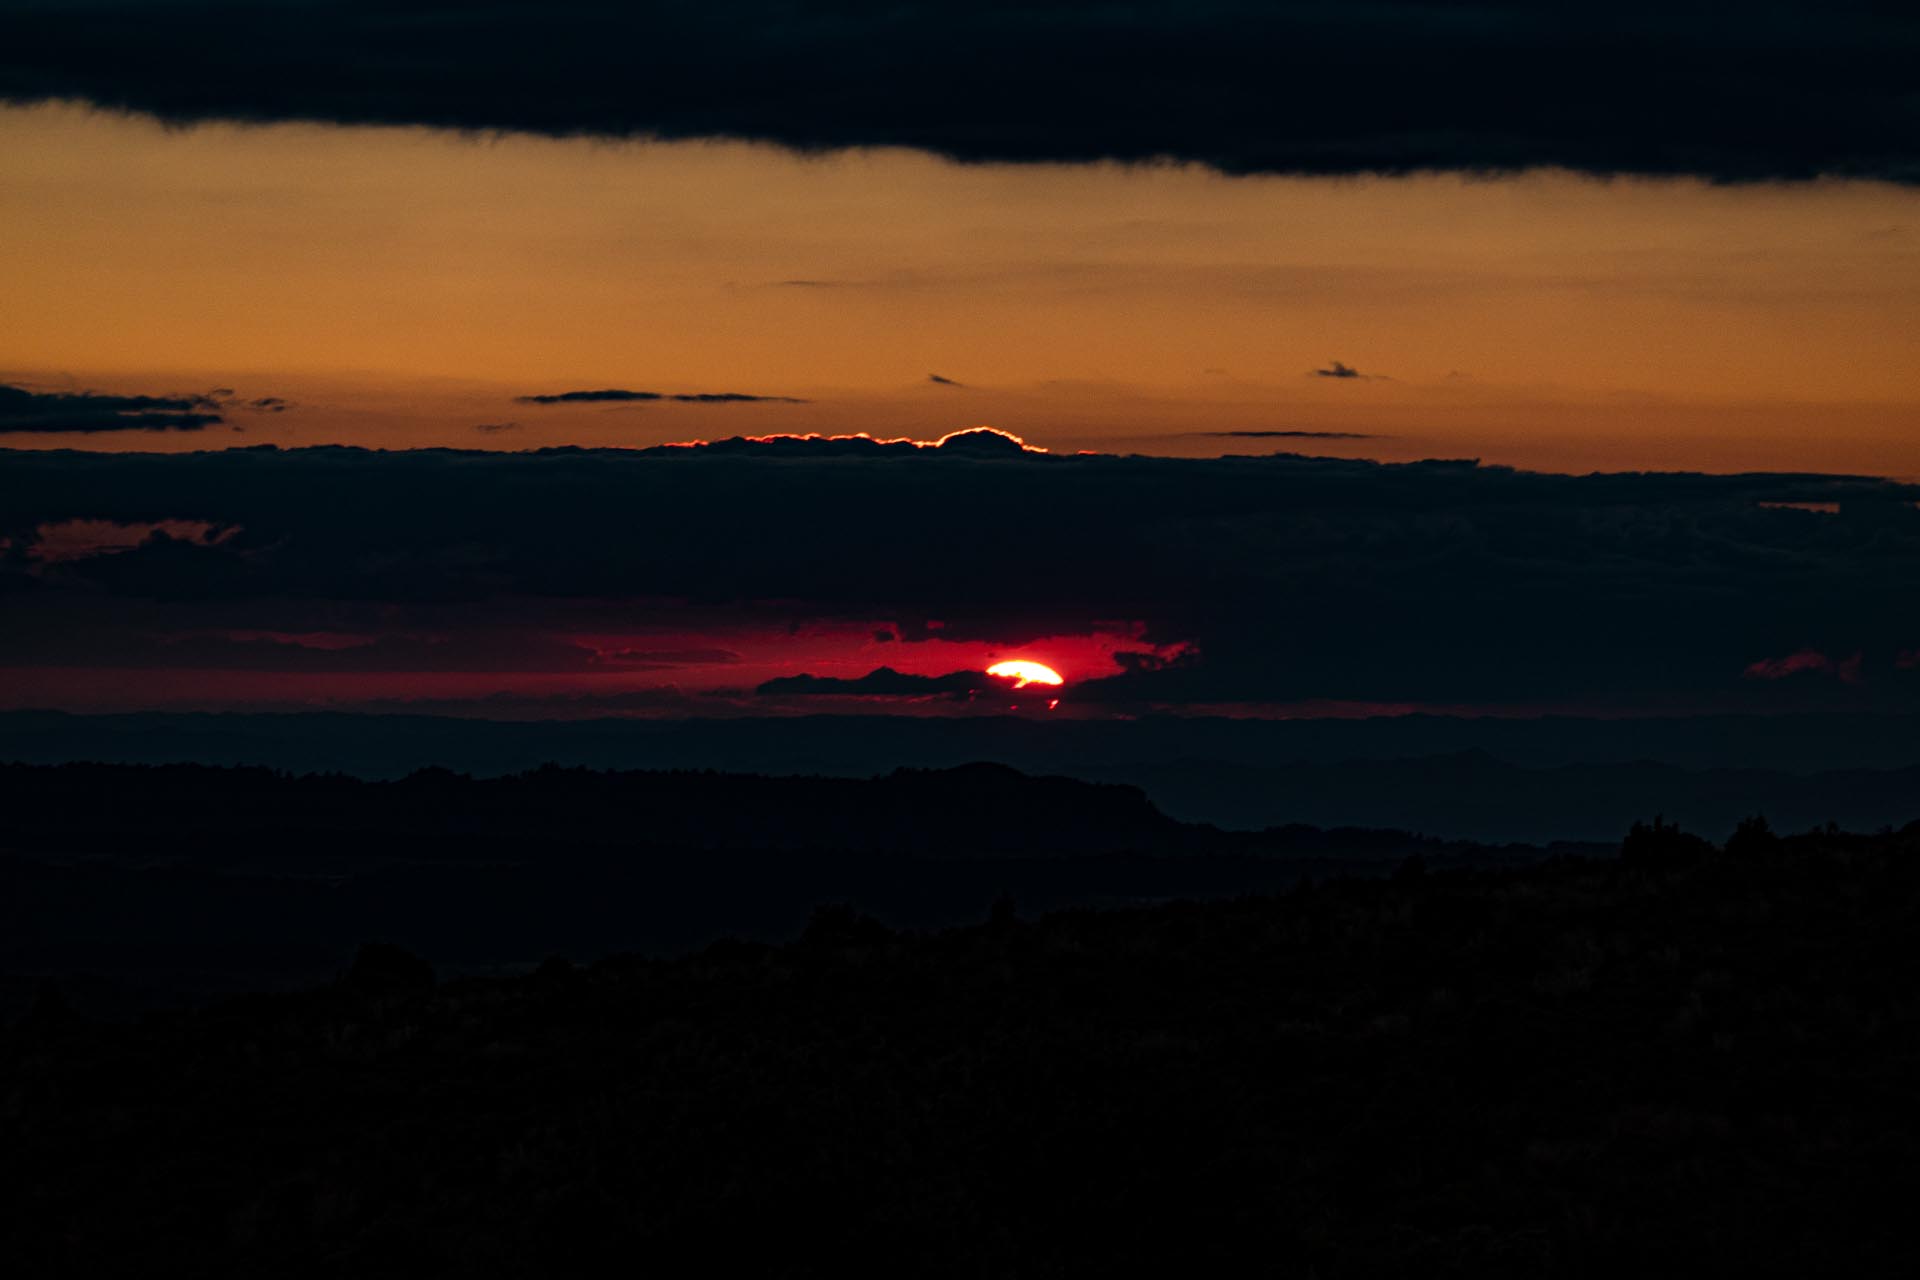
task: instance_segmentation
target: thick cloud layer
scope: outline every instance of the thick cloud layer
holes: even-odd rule
[[[962,4],[724,0],[636,5],[626,0],[502,0],[482,5],[433,0],[0,0],[0,95],[15,100],[73,97],[178,119],[309,119],[578,134],[753,138],[804,148],[904,144],[970,160],[1186,159],[1234,172],[1345,173],[1566,167],[1600,173],[1690,174],[1731,181],[1840,174],[1920,181],[1920,107],[1912,93],[1912,67],[1920,63],[1920,18],[1911,7],[1864,0],[1797,0],[1733,7],[1709,0],[1546,5],[1520,0],[1405,0],[1369,5],[1221,0],[1151,5],[1050,0]]]
[[[539,629],[543,618],[617,602],[665,619],[894,620],[904,647],[935,637],[1013,646],[1140,620],[1151,643],[1189,645],[1176,660],[1130,657],[1122,674],[1069,687],[1076,704],[1301,702],[1643,708],[1920,705],[1920,599],[1920,487],[1819,476],[1539,475],[1454,461],[1398,465],[1285,456],[1199,460],[983,453],[814,441],[775,447],[501,453],[246,449],[178,456],[0,451],[0,592],[8,596],[9,634],[43,653],[84,637],[120,634],[149,607],[237,635],[291,602],[311,612],[348,602],[401,617],[430,610],[445,653],[480,652],[461,627]],[[51,562],[35,553],[41,529],[73,521],[198,522],[221,531],[217,542],[154,536],[137,546]],[[1837,503],[1835,515],[1768,504]]]

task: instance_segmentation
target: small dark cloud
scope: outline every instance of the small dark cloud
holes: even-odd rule
[[[35,392],[19,386],[0,385],[0,434],[53,433],[96,433],[130,431],[197,431],[223,422],[215,394],[183,395],[118,395],[89,392]]]
[[[245,407],[255,411],[273,413],[282,413],[293,407],[290,402],[282,398],[269,396],[258,398],[245,402]]]
[[[1334,431],[1290,430],[1240,430],[1188,433],[1196,436],[1210,438],[1360,440],[1382,438],[1372,434]]]
[[[480,423],[474,425],[473,430],[485,434],[494,434],[519,430],[522,425],[516,421],[506,421],[504,422]]]
[[[872,632],[872,640],[876,643],[890,643],[895,642],[897,638],[892,630],[884,629],[877,629]]]
[[[962,388],[968,385],[933,372],[927,376],[930,383],[951,387]]]
[[[1333,360],[1328,367],[1316,368],[1313,372],[1315,376],[1326,378],[1345,379],[1359,379],[1365,376],[1356,369],[1338,360]]]
[[[580,390],[557,393],[522,395],[516,398],[517,402],[536,404],[623,402],[647,402],[658,401],[664,398],[661,393],[620,389],[600,389],[596,390]]]
[[[667,402],[711,404],[744,403],[769,403],[802,404],[809,402],[801,398],[728,392],[720,393],[662,393],[649,391],[609,388],[521,396],[516,398],[519,403],[546,405],[574,403],[622,403]]]
[[[844,282],[827,280],[807,279],[788,279],[775,282],[776,287],[814,289],[826,289],[844,287]]]
[[[1007,682],[982,672],[960,671],[938,676],[927,676],[903,673],[883,665],[861,677],[853,679],[805,674],[771,679],[758,686],[755,693],[765,696],[827,696],[916,697],[947,695],[963,697],[972,693],[1007,687]]]

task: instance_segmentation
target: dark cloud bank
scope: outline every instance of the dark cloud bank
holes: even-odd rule
[[[1191,644],[1190,655],[1070,687],[1071,700],[1115,705],[1352,701],[1380,704],[1640,710],[1920,707],[1919,488],[1870,479],[1800,475],[1545,475],[1453,461],[1394,465],[1284,455],[1200,460],[1026,454],[1001,437],[993,449],[963,440],[937,450],[859,440],[778,440],[637,451],[558,449],[524,453],[257,448],[176,456],[0,451],[0,590],[9,600],[0,664],[25,662],[88,637],[136,637],[143,621],[179,640],[195,627],[271,630],[280,614],[358,608],[388,616],[387,630],[439,635],[561,634],[548,619],[613,603],[681,627],[732,616],[894,622],[905,645],[932,635],[1017,646],[1041,637],[1138,621],[1152,642]],[[137,547],[49,564],[35,554],[39,529],[65,521],[201,521],[225,531],[216,544],[155,535]],[[1837,515],[1763,505],[1782,502],[1837,503]],[[244,651],[265,662],[276,650],[255,640]]]
[[[197,431],[222,422],[214,395],[117,395],[88,392],[35,392],[18,386],[0,385],[0,435],[71,433],[91,434],[134,431]],[[285,407],[281,400],[257,401],[251,406],[275,413]]]
[[[757,687],[756,693],[767,696],[813,696],[818,695],[904,697],[948,695],[960,697],[998,687],[1010,687],[1010,682],[1001,682],[980,672],[955,672],[939,676],[928,676],[902,673],[884,665],[859,678],[825,677],[805,674],[768,680]]]
[[[1184,159],[1234,172],[1495,171],[1537,166],[1743,180],[1843,175],[1920,180],[1920,115],[1912,95],[1912,67],[1920,62],[1920,19],[1909,6],[1845,0],[1736,7],[1700,0],[1547,6],[1513,0],[1409,0],[1365,7],[1299,3],[1091,4],[883,4],[875,0],[805,7],[763,0],[641,6],[617,0],[508,0],[480,6],[425,0],[67,2],[0,0],[0,95],[19,101],[73,97],[184,121],[210,118],[399,123],[567,134],[748,137],[804,148],[903,144],[971,160]]]

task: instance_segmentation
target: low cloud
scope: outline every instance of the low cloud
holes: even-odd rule
[[[1386,463],[1291,454],[1213,459],[1036,454],[1002,435],[931,442],[788,438],[645,450],[470,451],[248,448],[177,455],[0,451],[0,641],[33,634],[50,662],[85,638],[137,633],[148,610],[166,608],[164,633],[230,636],[204,648],[218,662],[509,664],[609,672],[591,650],[505,651],[459,638],[515,628],[547,636],[619,636],[629,662],[718,647],[745,618],[847,625],[847,659],[888,619],[900,641],[980,643],[1006,653],[1044,636],[1091,635],[1116,618],[1138,621],[1140,647],[1190,644],[1199,656],[1075,684],[1073,700],[1161,706],[1346,703],[1633,710],[1920,707],[1920,667],[1897,662],[1920,638],[1920,566],[1920,487],[1831,475],[1545,474],[1459,462]],[[322,630],[346,610],[419,642],[333,658],[230,637],[290,629],[269,619],[294,610]],[[170,520],[234,532],[214,542],[142,536],[137,546],[48,562],[43,531],[89,520],[131,530]],[[912,676],[881,671],[853,679],[816,675],[769,691],[914,696],[979,688],[980,675]],[[1838,504],[1838,514],[1813,518],[1760,503]],[[619,606],[621,618],[588,624],[570,615]],[[1844,675],[1853,653],[1865,653],[1857,684]]]
[[[1313,372],[1314,376],[1325,378],[1342,379],[1362,379],[1367,377],[1358,370],[1338,360],[1334,360],[1326,367],[1316,368]]]
[[[616,665],[657,667],[695,665],[730,665],[742,661],[740,653],[720,648],[651,650],[632,648],[596,651],[595,660],[603,664]]]
[[[904,673],[883,666],[857,678],[826,677],[806,674],[770,679],[758,686],[754,692],[763,696],[830,696],[893,697],[966,696],[979,692],[1009,688],[1012,683],[980,672],[961,671],[939,676],[927,676]]]
[[[928,375],[928,382],[939,385],[958,388],[964,388],[967,384],[955,380],[935,373]]]

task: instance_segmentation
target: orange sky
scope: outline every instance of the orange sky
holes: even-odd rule
[[[217,386],[296,402],[285,414],[229,412],[240,433],[4,438],[12,447],[199,448],[270,442],[523,448],[558,443],[639,445],[743,433],[858,430],[927,436],[986,421],[1048,446],[1164,453],[1266,452],[1278,448],[1380,457],[1469,456],[1539,468],[1815,469],[1920,474],[1920,192],[1868,184],[1733,188],[1572,178],[1232,179],[1182,167],[964,167],[904,152],[805,157],[742,144],[647,145],[296,126],[175,129],[64,107],[0,110],[0,379],[43,390],[198,391]],[[532,406],[515,395],[604,387],[799,396],[805,405]],[[1236,440],[1183,433],[1231,430],[1353,431],[1382,437],[1360,441]],[[1334,359],[1380,378],[1315,378]]]

